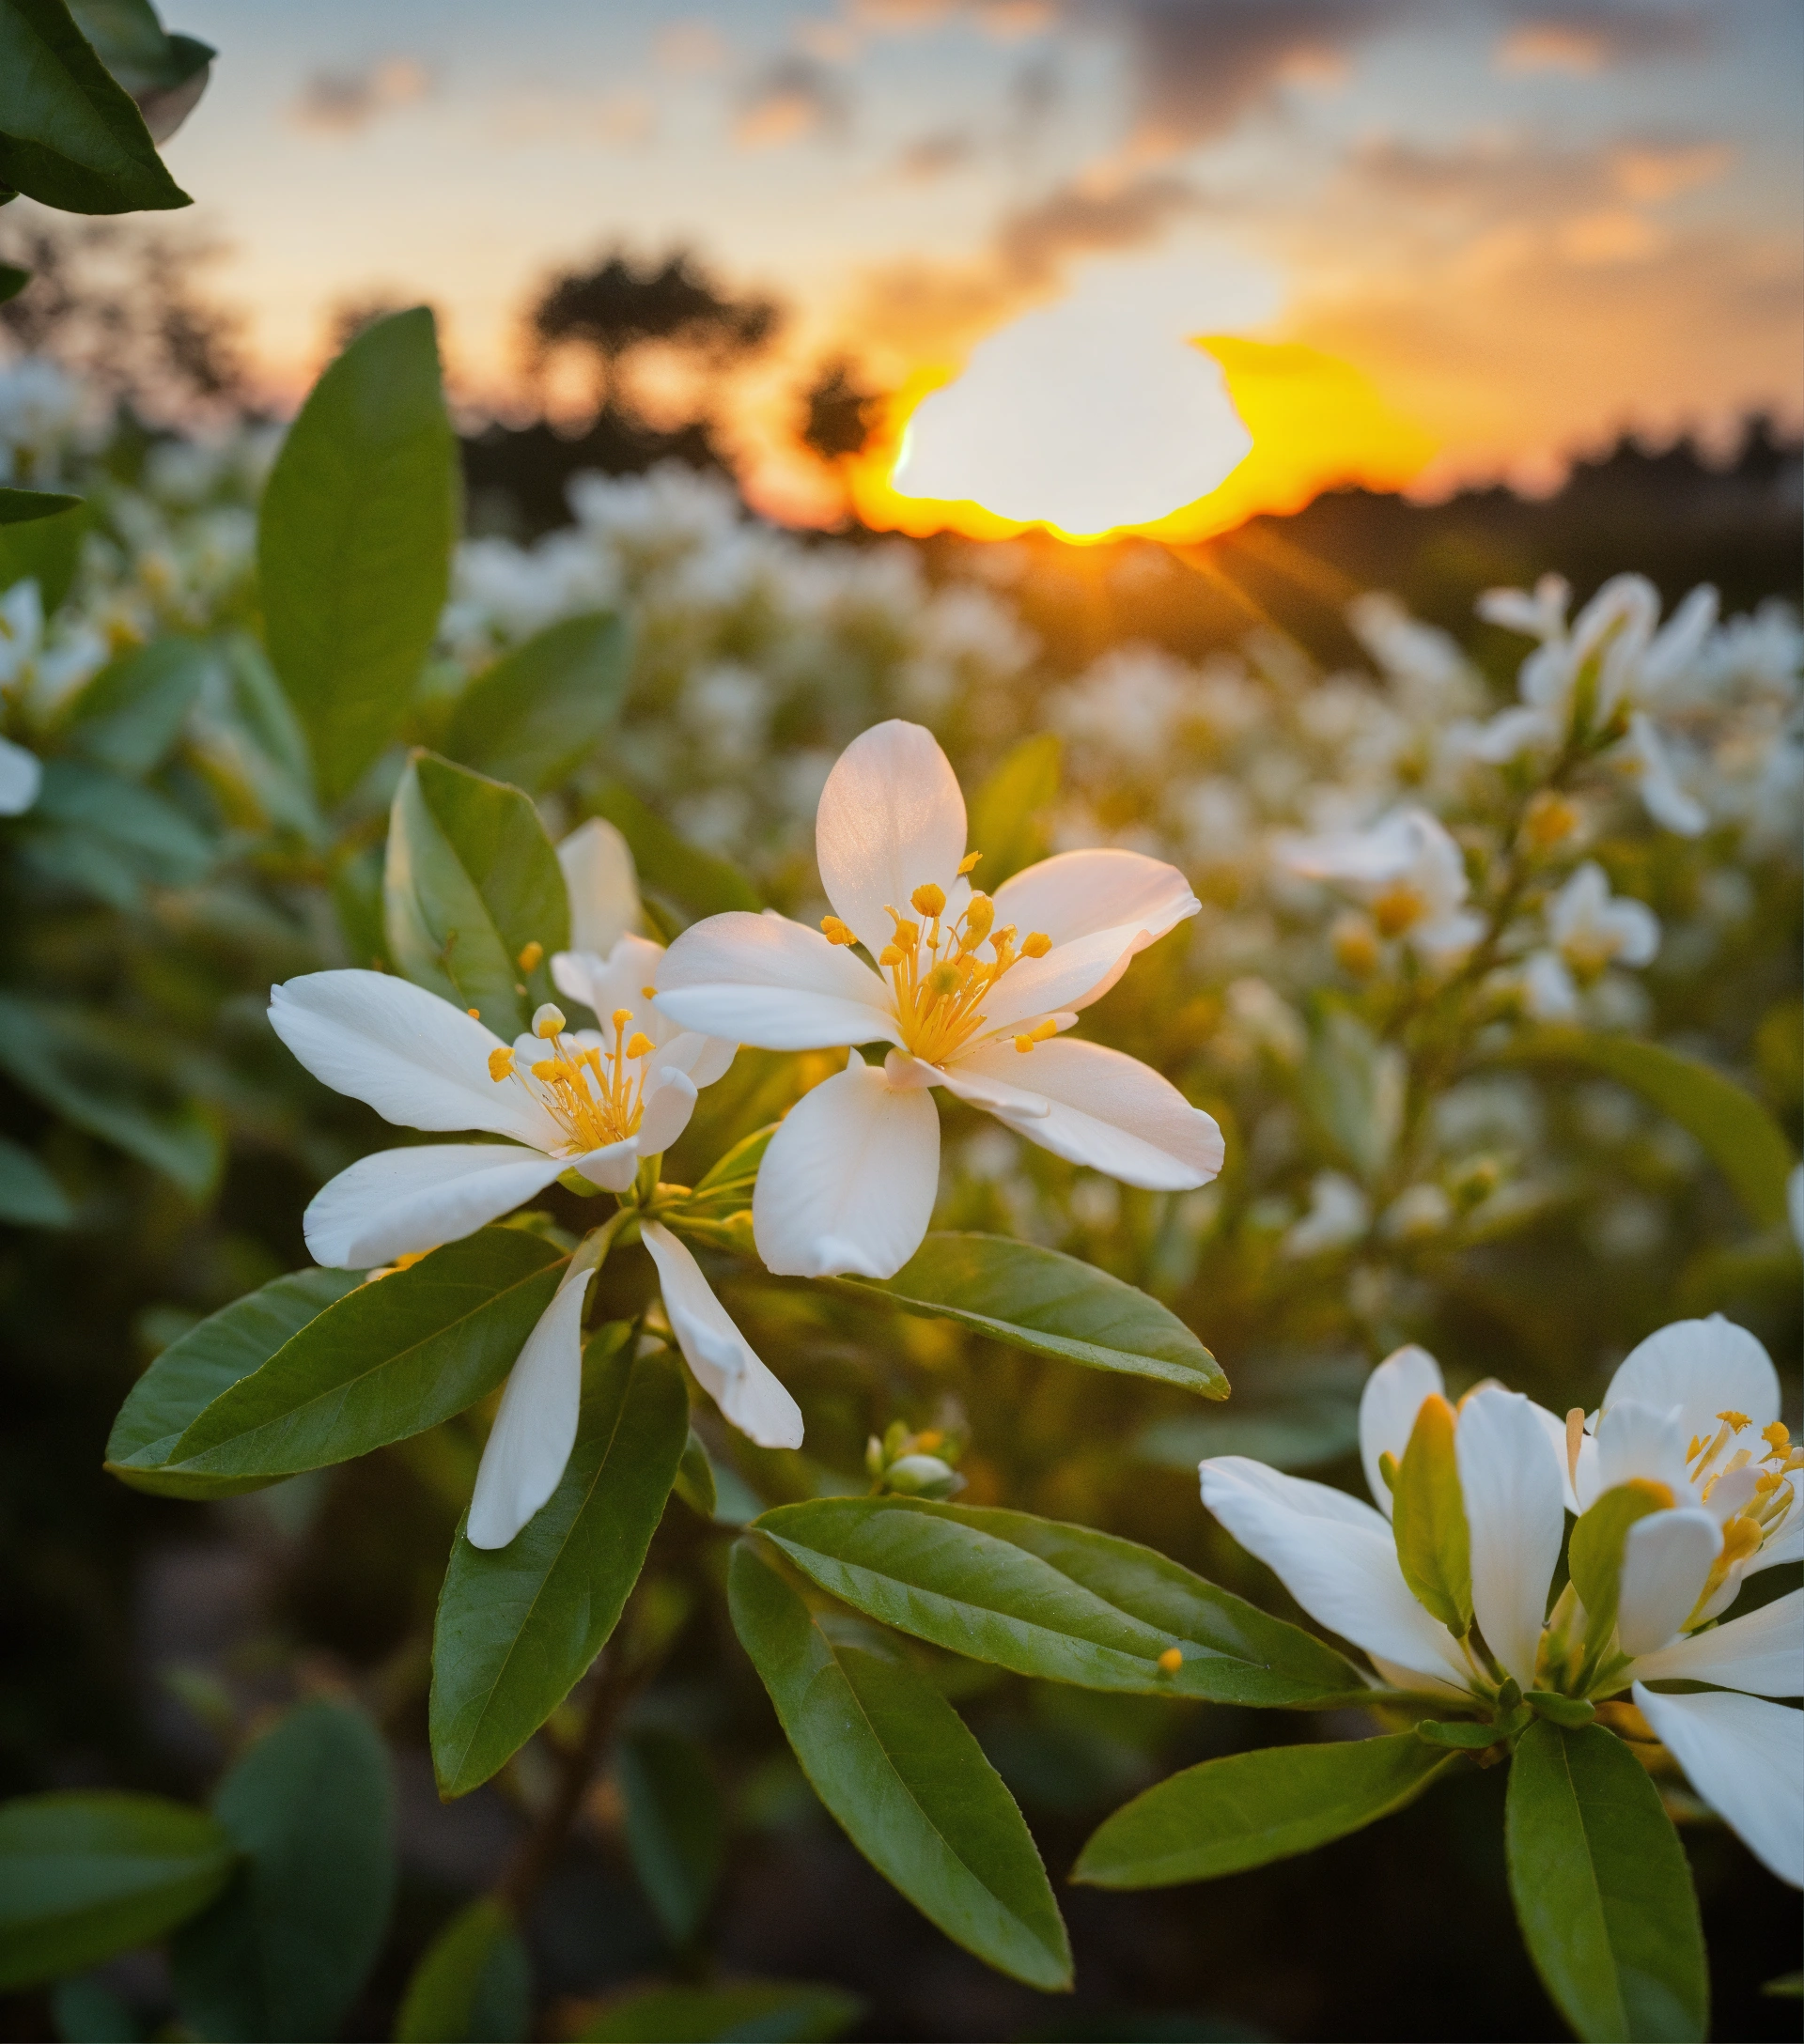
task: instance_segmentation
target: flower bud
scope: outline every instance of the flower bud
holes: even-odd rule
[[[554,1004],[547,1002],[537,1008],[532,1019],[532,1031],[536,1036],[548,1041],[562,1033],[567,1025],[565,1015]]]

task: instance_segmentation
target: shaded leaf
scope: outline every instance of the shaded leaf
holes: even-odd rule
[[[704,1520],[713,1521],[718,1502],[713,1468],[703,1441],[692,1427],[689,1432],[674,1485],[676,1494]]]
[[[58,1183],[34,1154],[10,1138],[0,1137],[0,1221],[14,1225],[61,1229],[69,1226],[74,1217],[74,1207]]]
[[[1042,815],[1057,798],[1061,780],[1062,740],[1053,733],[1039,733],[1019,741],[985,780],[972,800],[968,843],[984,855],[971,883],[991,893],[1007,878],[1046,855],[1049,842]]]
[[[1399,1566],[1414,1596],[1458,1638],[1463,1638],[1472,1623],[1472,1594],[1470,1540],[1459,1475],[1454,1457],[1455,1411],[1444,1398],[1433,1394],[1423,1401],[1397,1470],[1393,1490],[1393,1525]]]
[[[206,682],[213,656],[202,641],[168,633],[103,668],[75,700],[67,729],[69,743],[87,760],[118,775],[142,776],[160,765],[175,744],[189,712]]]
[[[833,1986],[808,1983],[747,1981],[710,1987],[673,1987],[649,1990],[612,2002],[578,2035],[579,2044],[819,2044],[843,2036],[863,2016],[865,2006],[858,1997]]]
[[[1309,1050],[1299,1073],[1299,1089],[1308,1113],[1347,1163],[1370,1185],[1382,1175],[1402,1131],[1407,1070],[1402,1053],[1394,1045],[1380,1044],[1362,1021],[1341,1006],[1324,1003],[1314,1021]]]
[[[84,501],[70,494],[0,487],[0,526],[27,523],[49,519],[74,510]],[[6,10],[19,0],[0,0],[0,37],[4,37]],[[0,161],[4,158],[7,136],[0,132]]]
[[[677,1733],[648,1726],[628,1735],[621,1742],[614,1764],[626,1806],[626,1837],[636,1875],[668,1939],[677,1946],[687,1945],[700,1929],[723,1866],[725,1840],[724,1810],[706,1749]]]
[[[38,582],[44,615],[48,618],[61,606],[70,593],[79,563],[82,538],[90,526],[90,508],[84,503],[72,501],[68,508],[13,522],[0,521],[0,590],[28,577]],[[0,279],[0,302],[8,296]]]
[[[186,887],[203,878],[215,860],[215,844],[182,810],[155,791],[74,758],[54,758],[44,763],[42,785],[32,813],[24,848],[35,865],[54,878],[83,888],[119,910],[137,906],[145,886]]]
[[[512,2044],[531,2034],[531,1961],[509,1911],[492,1897],[484,1896],[457,1913],[423,1955],[409,1982],[396,2022],[395,2044]]]
[[[661,898],[681,911],[684,921],[731,910],[759,910],[765,904],[753,884],[731,863],[689,844],[623,784],[612,783],[593,797],[592,808],[620,829],[631,851],[642,892]]]
[[[630,634],[621,617],[598,611],[566,618],[541,631],[475,677],[458,700],[443,747],[449,758],[537,794],[559,782],[588,756],[616,721],[630,672]]]

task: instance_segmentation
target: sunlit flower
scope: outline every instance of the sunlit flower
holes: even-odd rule
[[[943,752],[922,727],[894,720],[867,731],[838,760],[821,797],[816,821],[817,862],[833,912],[817,932],[773,914],[715,916],[675,941],[657,979],[659,1006],[689,1029],[731,1030],[741,1042],[792,1051],[887,1042],[884,1063],[867,1066],[854,1046],[845,1070],[804,1096],[774,1136],[760,1170],[754,1200],[754,1238],[769,1269],[790,1275],[893,1275],[922,1242],[938,1184],[939,1124],[929,1090],[941,1085],[1046,1149],[1132,1185],[1174,1191],[1200,1186],[1219,1169],[1223,1149],[1217,1125],[1146,1065],[1096,1044],[1061,1040],[1060,1032],[1116,982],[1135,953],[1199,907],[1175,869],[1122,849],[1067,852],[1014,875],[991,896],[972,890],[963,798]],[[876,962],[876,971],[852,953],[859,942]]]
[[[1567,1020],[1578,1015],[1580,988],[1594,982],[1611,964],[1643,967],[1656,954],[1661,928],[1652,910],[1635,898],[1612,896],[1607,875],[1595,862],[1588,861],[1577,869],[1546,906],[1545,920],[1550,944],[1531,953],[1524,969],[1524,988],[1528,1011],[1541,1020]]]
[[[1276,849],[1282,864],[1299,876],[1340,884],[1367,903],[1378,930],[1385,937],[1404,937],[1429,962],[1443,965],[1454,962],[1484,935],[1483,920],[1465,906],[1470,890],[1460,848],[1436,817],[1417,806],[1407,806],[1393,811],[1367,828],[1280,839]]]

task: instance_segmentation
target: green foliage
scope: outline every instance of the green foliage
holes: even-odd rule
[[[631,850],[640,885],[654,906],[661,906],[673,932],[686,923],[719,912],[760,909],[765,902],[746,877],[732,864],[687,844],[625,785],[610,782],[592,798],[591,809],[618,828]]]
[[[568,944],[569,918],[564,877],[553,848],[529,799],[518,790],[424,752],[408,764],[393,801],[383,888],[386,939],[392,961],[407,977],[463,1007],[475,1007],[487,1026],[510,1042],[526,1029],[535,1007],[552,995],[548,959]],[[544,954],[531,966],[521,962],[535,943]]]
[[[231,1874],[235,1843],[208,1814],[155,1796],[106,1792],[67,1792],[27,1798],[0,1806],[0,1990],[19,1989],[72,1973],[163,1937],[212,1900]]]
[[[1506,1847],[1511,1894],[1531,1955],[1547,1990],[1583,2039],[1689,2040],[1707,2035],[1709,1987],[1698,1907],[1683,1849],[1649,1776],[1622,1742],[1597,1726],[1566,1728],[1538,1721],[1521,1737],[1512,1765],[1506,1813]]]
[[[213,1798],[213,1814],[244,1861],[232,1883],[207,1913],[187,1925],[172,1951],[177,2001],[188,2028],[214,2044],[243,2040],[332,2037],[373,1965],[386,1929],[394,1885],[394,1799],[387,1753],[376,1728],[360,1710],[321,1699],[297,1706],[231,1767]]]
[[[622,618],[600,611],[564,619],[515,649],[472,681],[458,701],[443,746],[451,759],[535,794],[563,780],[598,747],[615,723],[625,693],[630,656],[630,635]]]
[[[1317,1011],[1299,1080],[1303,1103],[1324,1135],[1363,1181],[1376,1183],[1391,1160],[1402,1131],[1407,1084],[1407,1064],[1397,1046],[1381,1043],[1357,1015],[1340,1003],[1324,1002]]]
[[[1470,1540],[1454,1448],[1455,1413],[1445,1398],[1430,1397],[1422,1403],[1396,1475],[1393,1500],[1393,1523],[1398,1560],[1405,1579],[1419,1602],[1457,1637],[1464,1637],[1473,1621]]]
[[[1068,1941],[1035,1846],[1014,1801],[951,1705],[876,1633],[812,1607],[743,1541],[733,1550],[728,1590],[735,1628],[768,1690],[790,1743],[819,1797],[866,1858],[944,1933],[1004,1973],[1042,1990],[1066,1989],[1072,1980]]]
[[[199,882],[215,863],[215,843],[173,800],[137,782],[69,756],[46,761],[39,798],[28,817],[23,848],[27,860],[41,873],[70,885],[122,911],[139,906],[146,886],[181,888]]]
[[[1665,1487],[1643,1479],[1634,1479],[1604,1491],[1575,1523],[1569,1539],[1568,1564],[1573,1587],[1586,1609],[1586,1649],[1599,1654],[1608,1647],[1615,1628],[1625,1542],[1630,1529],[1640,1519],[1667,1506],[1670,1495]]]
[[[491,1897],[481,1897],[456,1914],[424,1953],[409,1982],[395,2026],[395,2044],[509,2044],[531,2034],[531,1961],[507,1907]]]
[[[1178,1696],[1254,1706],[1316,1705],[1361,1690],[1358,1671],[1311,1634],[1268,1616],[1146,1548],[1108,1535],[1013,1511],[890,1497],[828,1499],[779,1508],[754,1523],[813,1582],[871,1617],[956,1652],[1038,1678],[1093,1688]],[[1160,1657],[1175,1647],[1184,1658],[1176,1670],[1160,1667]]]
[[[75,510],[81,505],[81,499],[65,493],[0,487],[0,527],[46,521]],[[0,36],[4,33],[7,8],[17,4],[17,0],[0,0]],[[0,135],[0,160],[4,159],[5,137]]]
[[[628,1996],[610,2005],[578,2035],[579,2044],[826,2044],[855,2026],[864,2008],[857,1997],[834,1987],[801,1982],[743,1981],[723,1986],[661,1988]]]
[[[377,321],[361,333],[319,378],[285,442],[263,496],[257,550],[270,656],[306,732],[321,795],[332,801],[347,794],[398,731],[445,600],[458,511],[455,443],[443,401],[434,320],[421,306]]]
[[[1056,734],[1039,733],[1019,740],[985,780],[970,805],[968,843],[984,854],[972,884],[991,892],[1008,877],[1045,856],[1048,843],[1042,816],[1059,796],[1063,748]]]
[[[153,641],[108,665],[76,698],[66,733],[70,747],[94,765],[128,778],[145,775],[163,765],[177,742],[189,713],[205,686],[214,658],[209,647],[195,639],[173,634]]]
[[[1205,1761],[1150,1788],[1105,1821],[1086,1844],[1071,1877],[1078,1881],[1112,1888],[1146,1888],[1208,1879],[1292,1856],[1362,1828],[1415,1799],[1429,1783],[1457,1762],[1456,1756],[1405,1733],[1353,1742],[1272,1747]]]
[[[34,500],[23,515],[12,520],[0,516],[0,591],[28,577],[37,581],[45,614],[53,614],[69,596],[77,573],[83,536],[90,528],[90,508],[77,500],[70,499],[66,508],[56,510],[40,502],[53,493],[14,491],[13,496]],[[8,294],[0,288],[0,302]]]
[[[430,1727],[435,1769],[443,1796],[462,1795],[488,1779],[544,1723],[607,1642],[641,1570],[688,1439],[687,1400],[681,1378],[666,1352],[632,1356],[629,1324],[614,1322],[593,1339],[585,1351],[583,1390],[576,1445],[556,1492],[524,1529],[504,1549],[480,1551],[458,1534],[441,1594],[434,1640]]]
[[[74,1207],[54,1176],[29,1151],[8,1138],[0,1138],[0,1220],[21,1227],[66,1228],[74,1218]]]
[[[648,1726],[628,1735],[620,1744],[614,1767],[626,1805],[626,1836],[634,1869],[658,1919],[674,1945],[688,1945],[700,1929],[723,1867],[726,1817],[706,1748],[680,1734]]]

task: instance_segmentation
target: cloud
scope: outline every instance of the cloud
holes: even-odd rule
[[[1719,179],[1733,164],[1736,151],[1721,143],[1683,144],[1628,143],[1612,151],[1610,165],[1618,190],[1630,201],[1656,203]]]
[[[426,64],[406,55],[390,55],[357,70],[317,70],[307,80],[289,115],[295,124],[318,132],[345,135],[360,132],[387,111],[425,101],[434,89],[434,78]]]
[[[727,61],[727,47],[717,28],[704,20],[686,20],[668,24],[659,32],[653,42],[654,59],[662,70],[678,75],[717,70]]]
[[[1706,41],[1706,23],[1697,8],[1656,8],[1600,5],[1575,5],[1535,9],[1501,38],[1494,55],[1495,69],[1506,75],[1557,70],[1582,77],[1622,64],[1695,54]]]
[[[968,164],[976,153],[976,141],[968,129],[948,128],[922,136],[900,151],[896,165],[897,173],[909,182],[927,182]]]
[[[818,62],[801,54],[780,58],[756,77],[744,95],[733,132],[735,142],[742,148],[753,149],[783,146],[814,134],[842,135],[849,123],[850,100],[844,85]]]
[[[1065,184],[1036,203],[1005,215],[995,232],[992,251],[1004,274],[1018,288],[1040,286],[1057,279],[1066,260],[1079,256],[1137,248],[1156,240],[1173,218],[1197,209],[1205,203],[1193,186],[1173,175],[1146,174],[1112,187],[1087,188],[1081,183]]]

